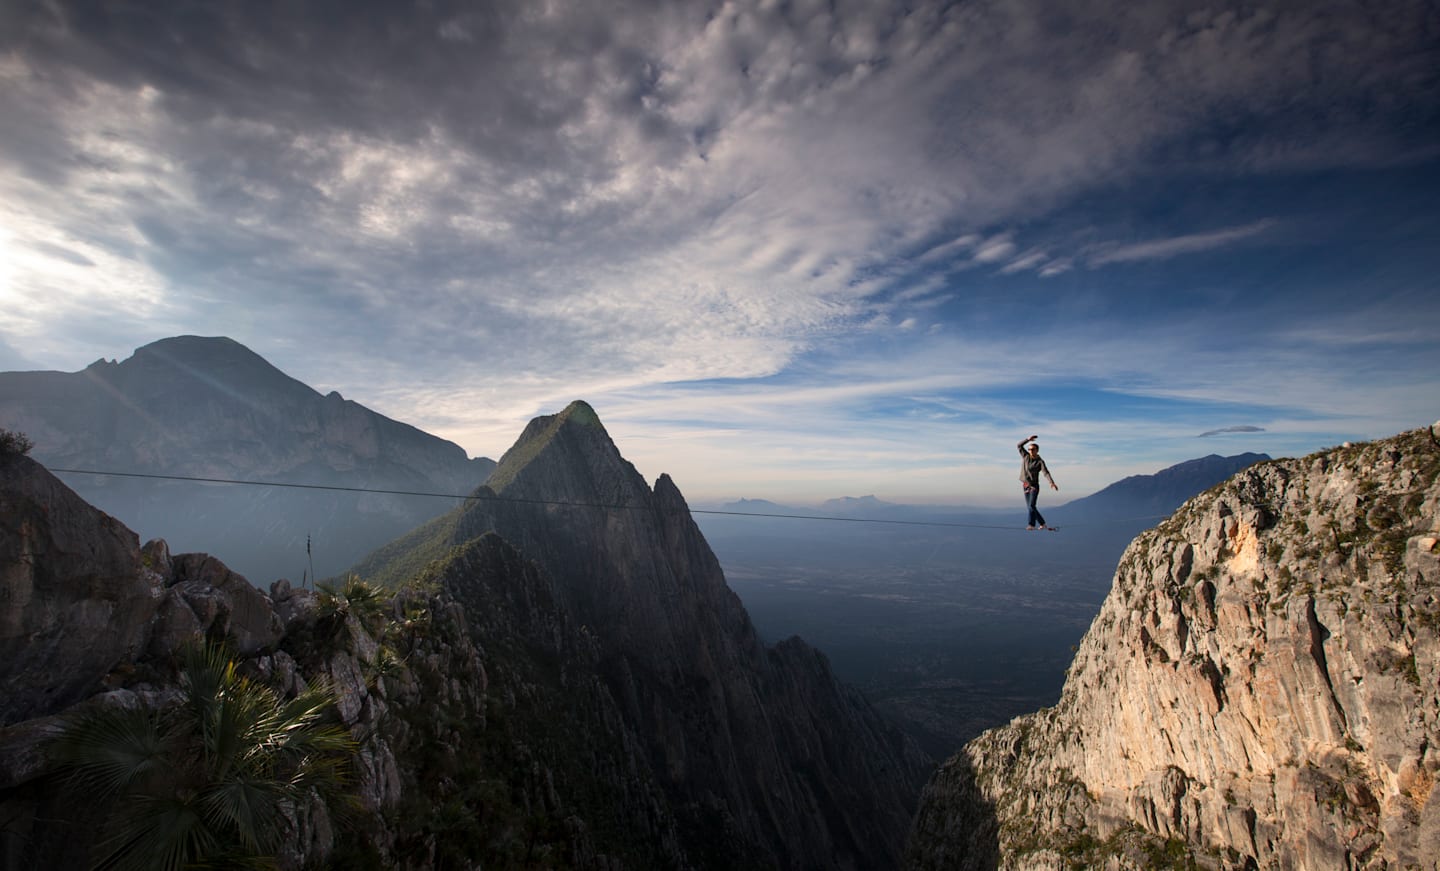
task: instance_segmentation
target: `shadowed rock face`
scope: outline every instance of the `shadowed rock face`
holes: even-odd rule
[[[1382,441],[1252,467],[1186,504],[1165,523],[1137,538],[1123,556],[1110,594],[1078,651],[1059,704],[982,735],[941,768],[926,789],[907,855],[911,868],[1059,868],[1071,863],[1137,868],[1187,857],[1226,868],[1433,868],[1440,853],[1440,800],[1433,789],[1440,763],[1440,445],[1424,430]]]
[[[601,644],[603,673],[631,728],[648,743],[647,755],[675,807],[683,840],[698,863],[720,868],[752,853],[764,867],[884,868],[897,864],[915,796],[929,764],[922,753],[879,717],[859,695],[837,684],[824,657],[797,639],[766,650],[670,478],[661,476],[652,490],[616,449],[592,408],[577,401],[560,414],[534,420],[504,458],[479,496],[458,514],[447,536],[454,545],[493,531],[546,571],[577,621],[593,628]]]
[[[142,568],[137,536],[113,518],[90,506],[29,457],[0,454],[0,612],[0,726],[56,712],[99,690],[101,681],[120,660],[142,653],[149,643],[149,620],[156,612],[164,592],[161,576]]]
[[[174,653],[203,637],[231,644],[243,671],[286,695],[322,680],[337,691],[336,713],[359,743],[355,777],[363,821],[354,837],[338,838],[322,806],[297,811],[296,833],[277,863],[287,870],[332,859],[342,867],[452,867],[469,862],[520,863],[537,849],[583,868],[893,868],[928,760],[852,691],[836,683],[823,656],[796,638],[768,650],[760,643],[668,478],[650,491],[617,452],[588,408],[579,405],[542,422],[501,485],[510,499],[446,519],[440,558],[425,563],[422,581],[368,612],[277,581],[267,595],[207,554],[171,554],[162,540],[138,548],[134,534],[83,502],[35,462],[13,457],[0,466],[0,504],[7,527],[0,559],[7,611],[0,677],[13,725],[0,728],[0,817],[17,823],[0,832],[0,854],[24,857],[24,867],[82,866],[97,826],[65,827],[66,801],[46,766],[42,744],[77,706],[175,704]],[[578,503],[621,498],[637,515],[553,505],[545,485]],[[502,526],[540,557],[528,554],[494,533]],[[526,493],[544,494],[544,504],[513,501]],[[27,652],[36,640],[47,645],[43,658]]]
[[[468,459],[459,446],[383,416],[333,392],[323,396],[230,338],[181,336],[146,345],[122,362],[98,361],[80,372],[0,372],[0,426],[26,433],[35,442],[34,456],[48,467],[292,483],[464,495],[484,480],[495,464],[487,458]],[[336,573],[380,544],[453,507],[447,500],[391,494],[205,485],[186,482],[64,475],[76,492],[147,537],[164,537],[179,549],[224,554],[230,565],[260,585],[282,576],[298,580],[308,568],[306,541],[313,538],[316,568],[323,576]]]
[[[103,808],[91,808],[64,791],[44,748],[74,714],[109,707],[167,707],[184,698],[174,669],[180,647],[205,639],[222,642],[236,655],[241,672],[287,697],[321,681],[336,693],[336,713],[358,743],[352,781],[362,819],[340,838],[322,804],[300,809],[277,865],[287,871],[335,860],[335,867],[455,867],[464,862],[503,865],[529,853],[563,853],[578,868],[693,868],[675,832],[674,816],[649,771],[642,750],[600,677],[594,636],[570,620],[545,574],[496,536],[483,536],[454,551],[425,590],[407,590],[368,613],[278,581],[268,596],[208,554],[172,554],[162,539],[138,548],[134,534],[81,500],[37,463],[22,457],[0,457],[0,603],[13,607],[0,614],[0,678],[5,718],[0,728],[0,866],[84,868],[93,863]],[[395,657],[380,677],[381,647]],[[450,819],[443,838],[436,837],[435,820]]]

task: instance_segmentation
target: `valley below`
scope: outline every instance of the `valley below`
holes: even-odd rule
[[[938,759],[946,758],[975,736],[1014,717],[1056,703],[1075,649],[1108,592],[1115,561],[1069,561],[1070,545],[1058,534],[1044,538],[1021,531],[922,530],[886,528],[836,531],[815,528],[822,521],[790,521],[811,528],[796,536],[777,536],[756,519],[748,537],[733,519],[717,524],[701,520],[730,585],[739,596],[767,644],[797,635],[826,654],[839,678],[854,686]]]

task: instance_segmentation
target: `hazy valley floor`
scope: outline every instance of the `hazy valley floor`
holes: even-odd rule
[[[1072,545],[1058,534],[880,528],[846,535],[816,528],[777,531],[710,524],[706,530],[733,590],[740,596],[760,633],[770,643],[797,634],[827,654],[839,678],[860,688],[877,707],[891,716],[937,758],[945,758],[982,731],[1056,702],[1074,651],[1107,593],[1115,563],[1090,556],[1078,561],[1068,557]]]

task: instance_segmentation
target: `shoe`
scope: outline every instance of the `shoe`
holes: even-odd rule
[[[1037,528],[1036,527],[1032,525],[1027,525],[1026,530],[1033,531]]]

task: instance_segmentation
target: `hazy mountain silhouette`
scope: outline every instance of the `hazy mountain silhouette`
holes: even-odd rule
[[[1245,453],[1227,457],[1212,454],[1171,466],[1151,475],[1138,475],[1127,477],[1089,496],[1074,500],[1055,509],[1057,514],[1090,520],[1112,519],[1141,515],[1152,522],[1173,511],[1187,500],[1256,463],[1272,459],[1268,455],[1259,453]]]
[[[36,443],[32,455],[52,468],[245,480],[465,495],[487,477],[495,462],[484,458],[470,459],[459,446],[372,411],[334,392],[323,396],[232,339],[181,336],[146,345],[122,362],[100,360],[75,374],[50,371],[0,373],[0,426],[24,432]],[[299,580],[313,562],[321,577],[338,572],[371,549],[455,505],[455,500],[383,494],[234,486],[59,473],[80,495],[147,537],[164,535],[178,549],[222,553],[230,565],[259,585],[281,576]]]

